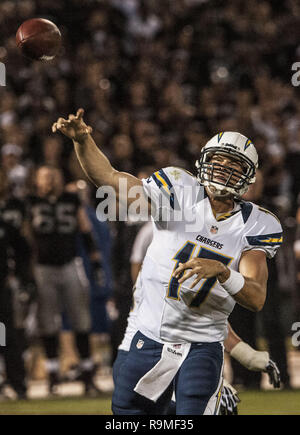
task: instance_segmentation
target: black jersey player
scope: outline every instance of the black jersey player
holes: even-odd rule
[[[10,224],[19,231],[23,232],[22,231],[24,222],[25,222],[26,210],[25,202],[12,194],[7,178],[3,170],[0,170],[0,215],[3,220],[4,221]]]
[[[27,317],[30,304],[34,299],[35,295],[35,285],[31,287],[27,286],[26,288],[22,287],[19,279],[14,272],[14,252],[10,248],[9,253],[10,276],[9,283],[12,290],[15,328],[18,330],[20,349],[25,350],[26,346],[25,331],[24,325],[26,317]],[[11,195],[9,191],[6,188],[0,195],[0,215],[4,222],[8,223],[19,232],[24,235],[24,231],[26,218],[26,206],[24,201]]]
[[[23,288],[31,286],[33,281],[31,273],[30,262],[30,252],[29,247],[25,239],[16,228],[6,222],[0,216],[0,322],[4,324],[6,329],[6,346],[0,348],[5,360],[6,372],[7,381],[15,391],[19,398],[25,398],[26,394],[25,371],[21,353],[19,351],[17,331],[14,319],[13,300],[11,288],[8,284],[8,278],[10,273],[9,262],[13,251],[14,265],[14,272],[19,279]]]
[[[0,214],[4,221],[10,223],[14,227],[21,231],[23,226],[26,214],[26,207],[24,201],[21,200],[12,196],[9,196],[0,201]]]
[[[6,374],[0,386],[1,391],[4,391],[3,387],[8,384],[14,389],[18,397],[25,398],[27,393],[27,389],[25,380],[26,376],[23,355],[26,346],[24,321],[28,313],[29,304],[34,297],[34,293],[35,287],[30,268],[30,253],[29,246],[22,234],[21,236],[25,217],[25,205],[23,201],[12,196],[9,191],[6,177],[3,171],[0,171],[0,217],[3,228],[3,232],[8,234],[4,239],[4,247],[0,250],[4,256],[2,260],[7,267],[3,274],[5,278],[5,284],[1,285],[1,305],[2,313],[8,323],[9,337],[8,347],[4,351]],[[27,253],[24,259],[24,252]]]
[[[50,391],[54,392],[59,381],[58,342],[61,325],[61,313],[64,308],[75,335],[75,341],[80,359],[81,374],[80,379],[84,382],[86,392],[95,391],[95,386],[93,382],[94,364],[91,357],[89,342],[89,336],[91,324],[89,305],[88,287],[81,260],[77,254],[77,236],[81,233],[91,260],[93,270],[97,280],[101,279],[101,271],[100,255],[93,241],[90,223],[76,194],[64,192],[61,173],[58,169],[47,166],[42,166],[37,170],[35,180],[36,190],[35,195],[29,196],[29,211],[30,231],[33,244],[34,258],[34,270],[38,291],[38,323],[46,354],[50,385]]]

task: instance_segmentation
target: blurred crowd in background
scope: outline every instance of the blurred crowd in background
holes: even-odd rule
[[[285,231],[285,243],[272,268],[270,293],[276,293],[266,314],[251,314],[248,328],[239,332],[239,321],[233,324],[236,331],[250,336],[243,338],[255,344],[257,337],[264,336],[273,341],[273,353],[282,353],[282,343],[291,333],[291,324],[300,319],[300,295],[297,280],[297,265],[294,260],[293,247],[296,235],[298,200],[300,189],[300,116],[299,89],[291,84],[292,65],[300,59],[300,3],[296,0],[237,0],[233,1],[195,0],[28,0],[19,1],[5,0],[0,2],[0,22],[1,26],[0,59],[6,66],[6,86],[0,88],[0,147],[1,165],[9,180],[11,194],[25,200],[30,188],[30,180],[35,168],[44,163],[62,168],[66,184],[85,178],[74,154],[72,143],[61,135],[51,133],[51,125],[60,116],[65,117],[80,107],[85,108],[85,121],[93,127],[93,138],[117,169],[148,177],[153,170],[168,166],[180,166],[194,172],[194,163],[208,139],[220,131],[238,131],[252,139],[258,151],[260,172],[257,187],[250,192],[248,199],[265,206],[280,218]],[[95,332],[106,333],[114,351],[122,338],[131,301],[130,251],[139,226],[120,222],[107,225],[112,280],[102,304],[109,314]],[[15,32],[23,21],[33,17],[43,17],[54,21],[62,32],[63,44],[60,55],[51,62],[33,62],[22,57],[15,43]],[[284,361],[281,366],[286,384],[289,378]],[[245,377],[235,382],[247,384]],[[92,189],[91,200],[97,203]]]

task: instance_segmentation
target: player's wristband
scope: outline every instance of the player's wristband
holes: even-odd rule
[[[269,359],[269,353],[265,351],[259,351],[255,350],[245,342],[241,341],[232,348],[230,355],[246,368],[253,371],[261,371],[265,370],[266,366],[268,365]]]
[[[230,271],[230,275],[228,279],[223,283],[220,283],[223,288],[232,296],[239,292],[244,286],[245,282],[245,280],[242,274],[238,272],[231,269],[229,269]]]

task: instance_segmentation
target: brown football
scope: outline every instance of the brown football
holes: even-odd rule
[[[52,60],[57,54],[61,45],[61,34],[57,26],[52,22],[46,19],[40,18],[35,18],[25,21],[18,29],[16,35],[16,41],[17,45],[25,56],[31,59],[38,60]]]

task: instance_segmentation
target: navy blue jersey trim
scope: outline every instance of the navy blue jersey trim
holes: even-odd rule
[[[208,196],[208,195],[205,188],[202,184],[198,182],[199,186],[201,187],[198,191],[197,195],[196,200],[197,203],[207,198]]]
[[[169,194],[164,188],[164,187],[163,183],[159,180],[155,174],[156,173],[152,174],[152,177],[155,182],[164,195],[168,196],[172,209],[174,209],[175,200],[174,189],[169,179],[162,169],[158,171],[159,176],[165,181],[168,187],[169,191]]]
[[[160,176],[165,180],[170,190],[173,189],[173,186],[171,182],[166,174],[163,170],[164,169],[161,169],[158,171]]]
[[[242,216],[243,218],[244,224],[247,222],[250,216],[253,209],[253,204],[249,202],[241,201],[240,203]]]
[[[281,245],[283,240],[282,236],[282,232],[278,233],[275,233],[263,235],[251,236],[246,236],[248,243],[252,246],[279,246]]]

